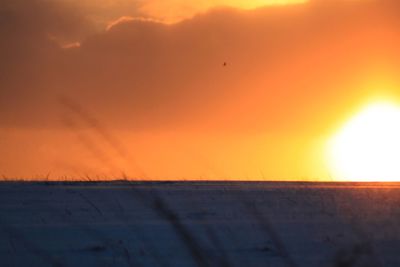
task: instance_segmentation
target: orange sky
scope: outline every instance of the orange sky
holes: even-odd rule
[[[329,180],[329,171],[324,160],[324,151],[327,140],[363,105],[376,98],[387,97],[396,99],[399,95],[400,34],[399,3],[395,0],[368,1],[318,0],[286,5],[271,5],[271,1],[219,1],[147,0],[83,1],[5,0],[0,5],[0,13],[4,14],[0,31],[3,41],[0,45],[0,149],[0,175],[7,177],[38,177],[50,172],[53,179],[65,175],[71,177],[98,176],[117,177],[124,173],[130,177],[153,179],[280,179]]]

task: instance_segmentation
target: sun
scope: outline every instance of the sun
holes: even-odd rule
[[[328,150],[328,161],[332,172],[335,178],[339,180],[354,181],[400,181],[400,108],[394,104],[390,103],[377,103],[368,106],[356,116],[347,123],[332,139],[329,143]]]

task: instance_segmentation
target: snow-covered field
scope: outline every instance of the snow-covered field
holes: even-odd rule
[[[0,183],[0,266],[143,266],[147,267],[168,266],[237,266],[241,267],[260,266],[400,266],[400,184],[301,183],[243,182],[140,183],[113,182],[108,183]]]

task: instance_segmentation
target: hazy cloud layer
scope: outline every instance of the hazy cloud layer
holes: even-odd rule
[[[363,74],[371,71],[380,64],[392,67],[398,54],[393,47],[398,41],[398,20],[390,2],[368,3],[357,2],[304,5],[268,8],[251,11],[221,9],[172,25],[140,20],[124,21],[109,30],[92,35],[84,40],[79,48],[63,49],[58,45],[62,41],[81,34],[85,20],[72,10],[56,4],[39,1],[11,1],[2,3],[3,22],[1,28],[2,42],[0,123],[4,126],[52,126],[63,109],[58,100],[61,96],[69,98],[95,112],[100,119],[117,127],[137,128],[150,127],[169,127],[173,125],[206,121],[213,127],[217,125],[230,127],[229,124],[249,127],[291,125],[313,119],[313,111],[323,112],[324,106],[361,96],[365,87],[354,84],[355,88],[342,88],[341,81],[368,82]]]
[[[170,23],[180,21],[191,17],[196,14],[205,12],[210,9],[223,6],[237,8],[244,8],[248,9],[272,5],[296,4],[308,2],[308,0],[47,0],[49,1],[73,3],[76,7],[85,12],[86,16],[96,23],[98,26],[103,27],[110,21],[122,16],[143,17]]]
[[[87,21],[71,7],[62,5],[47,1],[34,0],[30,1],[19,0],[1,1],[0,8],[0,33],[1,37],[0,50],[0,125],[5,126],[13,126],[38,125],[42,119],[37,110],[41,109],[43,114],[54,112],[50,106],[52,99],[53,90],[51,82],[55,74],[54,69],[60,65],[59,57],[63,54],[59,45],[82,38],[92,32],[91,27]],[[48,97],[48,101],[43,100]]]
[[[179,21],[183,19],[188,18],[198,13],[204,12],[210,9],[223,6],[244,9],[250,9],[259,7],[280,5],[299,4],[307,2],[309,0],[206,0],[198,1],[176,0],[150,0],[146,1],[143,1],[140,7],[140,11],[144,14],[156,19],[169,22]]]

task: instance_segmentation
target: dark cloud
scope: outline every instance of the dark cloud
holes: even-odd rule
[[[0,49],[0,121],[3,126],[40,126],[43,114],[53,112],[48,101],[44,101],[49,92],[54,69],[58,63],[57,59],[61,52],[60,45],[80,39],[91,31],[91,26],[78,12],[71,7],[51,1],[39,0],[5,0],[0,3],[0,34],[1,38]],[[41,114],[36,113],[41,109]]]
[[[271,7],[249,11],[226,9],[215,10],[182,22],[170,25],[140,20],[123,21],[107,31],[91,34],[86,21],[73,9],[49,1],[3,1],[0,6],[1,20],[0,33],[2,37],[0,71],[0,122],[1,126],[36,127],[59,127],[60,114],[69,112],[59,101],[60,97],[70,99],[94,113],[97,119],[113,127],[135,129],[201,125],[212,128],[253,128],[284,129],[288,127],[309,127],[323,113],[329,117],[334,111],[331,105],[342,105],[366,94],[361,87],[349,89],[349,85],[355,84],[378,63],[393,65],[398,55],[392,44],[398,43],[398,19],[394,10],[397,1],[357,2],[319,2],[311,4],[282,7]],[[78,48],[64,49],[59,44],[82,39],[86,35]]]

